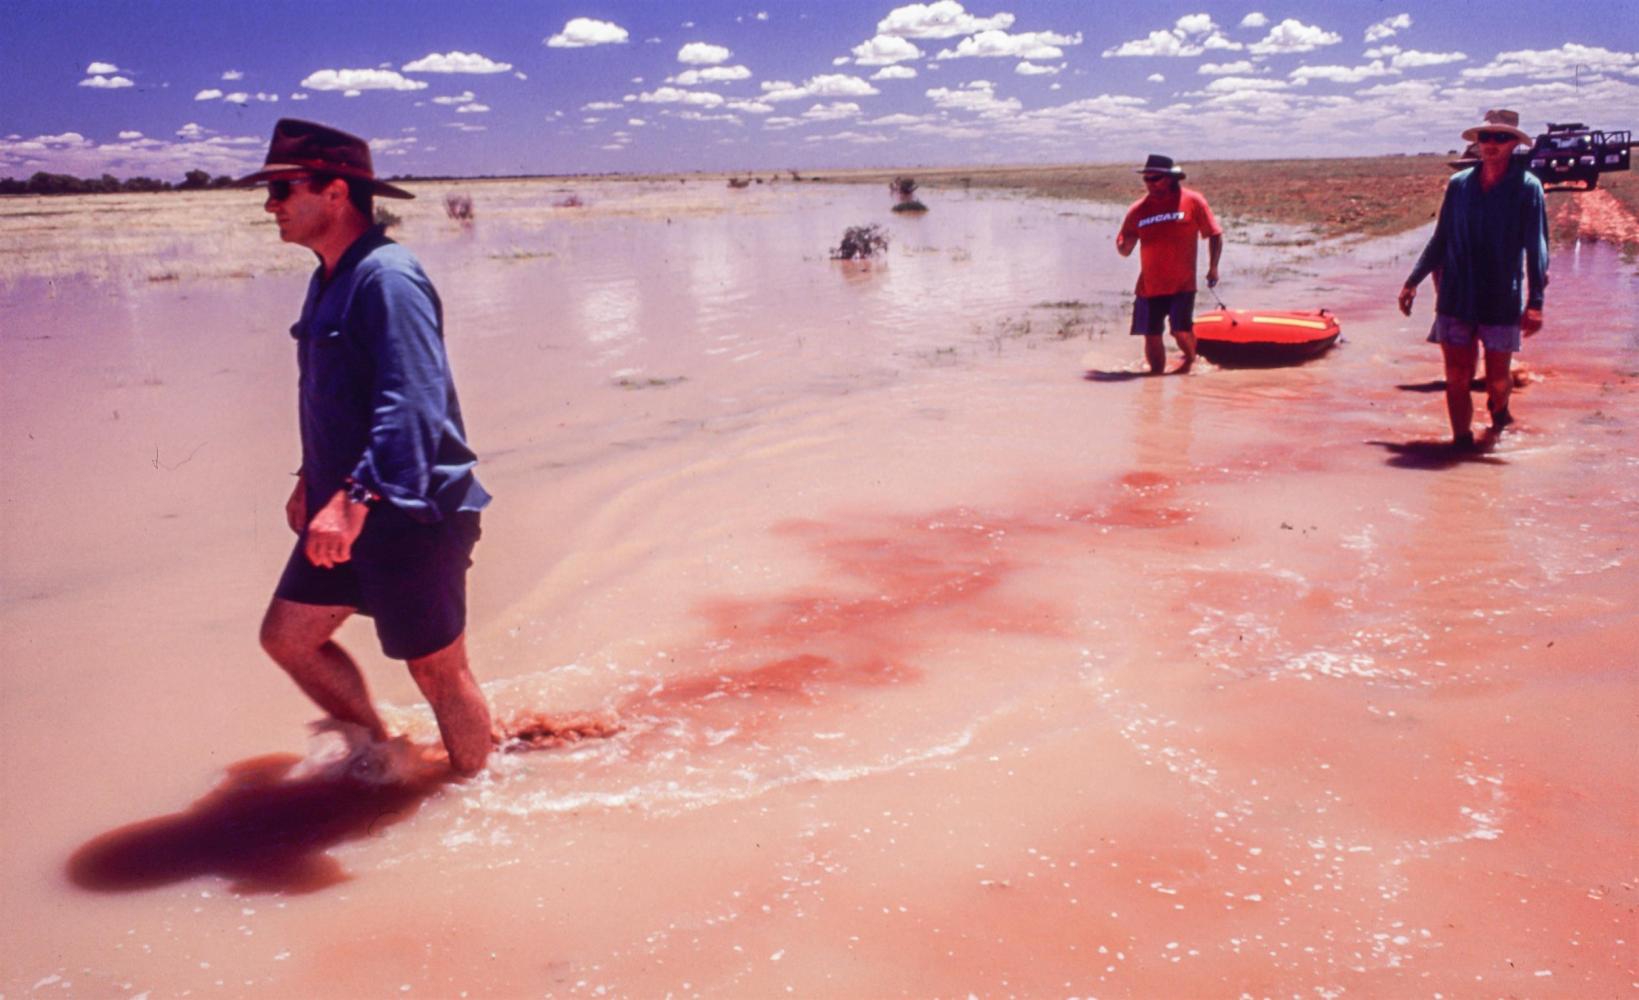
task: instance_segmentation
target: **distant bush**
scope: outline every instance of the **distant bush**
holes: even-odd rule
[[[573,208],[584,207],[585,203],[581,197],[575,193],[570,193],[552,203],[554,207],[569,208]]]
[[[471,196],[463,193],[451,192],[445,195],[444,204],[447,217],[463,224],[470,224],[474,218],[474,208]]]
[[[383,228],[391,228],[402,225],[403,219],[384,205],[377,203],[374,208],[374,223]]]
[[[71,175],[39,171],[26,179],[0,178],[0,195],[34,194],[39,195],[58,195],[215,189],[230,187],[235,181],[229,176],[212,177],[207,171],[196,169],[187,172],[180,183],[139,176],[121,180],[107,173],[97,178],[82,178]]]
[[[840,245],[830,251],[831,258],[842,260],[866,259],[887,251],[889,244],[887,235],[875,224],[846,228]]]
[[[915,199],[900,202],[892,206],[892,211],[898,213],[919,213],[928,211],[927,205]]]

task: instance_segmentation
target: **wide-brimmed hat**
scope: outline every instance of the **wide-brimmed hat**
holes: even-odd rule
[[[368,143],[361,138],[331,127],[307,121],[285,118],[275,124],[267,155],[262,169],[234,182],[238,186],[250,186],[265,181],[306,173],[319,172],[371,182],[374,193],[386,197],[407,199],[414,198],[413,194],[375,177]]]
[[[1181,167],[1176,166],[1172,158],[1158,154],[1150,154],[1147,158],[1145,166],[1134,171],[1141,174],[1162,173],[1181,179],[1186,176]]]
[[[1467,129],[1462,133],[1462,138],[1469,142],[1477,141],[1478,133],[1484,131],[1509,133],[1523,142],[1532,142],[1532,137],[1519,128],[1519,116],[1516,111],[1505,109],[1492,109],[1484,112],[1482,123]]]

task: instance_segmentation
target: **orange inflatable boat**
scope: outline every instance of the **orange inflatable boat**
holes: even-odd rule
[[[1194,321],[1199,353],[1214,363],[1247,366],[1274,366],[1303,361],[1323,354],[1335,344],[1340,334],[1340,325],[1334,315],[1323,309],[1311,312],[1219,309],[1196,316]]]

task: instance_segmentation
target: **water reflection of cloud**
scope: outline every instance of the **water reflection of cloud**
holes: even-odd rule
[[[636,319],[640,302],[640,290],[635,278],[609,280],[584,289],[575,305],[583,335],[588,343],[601,348],[597,359],[600,363],[622,354],[639,341]]]

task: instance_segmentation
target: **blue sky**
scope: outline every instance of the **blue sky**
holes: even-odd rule
[[[127,0],[3,0],[0,11],[0,175],[25,177],[37,170],[177,179],[191,167],[238,175],[258,165],[274,120],[288,115],[331,123],[370,138],[382,174],[515,174],[1132,161],[1153,149],[1182,160],[1446,151],[1487,106],[1516,107],[1530,131],[1553,119],[1639,129],[1639,0],[1421,0],[1221,0],[1139,3],[1075,0],[796,3],[765,0],[426,2]]]

